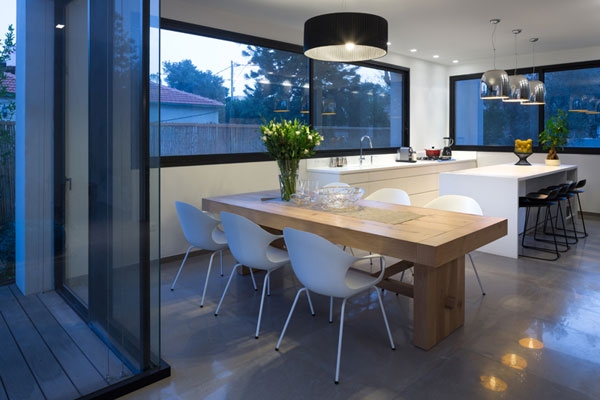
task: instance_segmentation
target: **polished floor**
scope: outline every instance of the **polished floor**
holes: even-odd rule
[[[174,291],[168,290],[180,262],[165,263],[162,276],[162,356],[172,366],[172,376],[129,395],[125,399],[481,399],[600,399],[600,217],[586,216],[589,236],[553,262],[522,258],[517,260],[476,252],[473,256],[487,294],[482,296],[470,265],[466,269],[466,324],[428,352],[412,346],[412,299],[385,292],[384,301],[396,347],[395,352],[390,349],[375,294],[356,297],[348,306],[341,361],[340,384],[334,384],[338,321],[328,324],[328,299],[313,295],[317,316],[309,315],[305,299],[300,301],[278,353],[274,348],[299,285],[289,267],[272,274],[272,295],[266,300],[260,339],[253,338],[261,292],[254,292],[249,276],[235,276],[218,317],[213,314],[234,262],[229,252],[224,257],[224,278],[215,273],[211,278],[204,308],[198,307],[208,256],[199,254],[189,260]],[[336,303],[336,317],[340,304]]]

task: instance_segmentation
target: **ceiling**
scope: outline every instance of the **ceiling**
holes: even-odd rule
[[[286,25],[295,30],[302,31],[305,20],[316,15],[334,12],[364,12],[380,15],[388,20],[390,45],[388,51],[451,66],[453,60],[468,64],[492,58],[492,26],[490,19],[500,19],[495,35],[496,57],[513,56],[515,50],[513,29],[521,29],[522,33],[517,36],[518,53],[524,57],[532,53],[532,46],[528,38],[538,37],[539,41],[535,45],[535,54],[542,53],[596,47],[600,45],[600,0],[368,0],[220,0],[210,2],[209,8],[226,13],[249,17],[253,19],[275,21],[280,25]],[[519,64],[532,65],[530,59]],[[410,49],[418,49],[414,54]],[[437,60],[432,57],[439,54]]]

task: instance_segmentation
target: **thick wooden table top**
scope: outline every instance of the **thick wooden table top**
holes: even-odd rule
[[[226,211],[243,215],[258,224],[278,229],[290,227],[315,233],[335,243],[344,245],[402,259],[426,266],[439,267],[505,235],[507,231],[507,219],[501,218],[480,216],[409,206],[404,206],[365,200],[360,200],[358,212],[342,212],[319,209],[315,207],[302,207],[279,200],[279,191],[267,191],[207,198],[203,199],[203,210],[216,213]],[[400,215],[399,219],[391,217],[386,221],[386,211],[390,216]]]

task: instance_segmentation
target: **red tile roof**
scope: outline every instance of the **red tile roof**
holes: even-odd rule
[[[17,93],[16,92],[16,79],[14,74],[7,72],[5,73],[6,77],[3,82],[3,85],[7,88],[7,92],[13,94]]]
[[[225,106],[221,102],[204,97],[161,85],[160,88],[160,99],[161,103],[196,105],[219,107]],[[157,101],[158,83],[150,82],[150,101]]]

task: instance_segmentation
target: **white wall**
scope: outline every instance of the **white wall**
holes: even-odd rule
[[[184,253],[187,247],[175,213],[174,200],[180,200],[201,206],[202,197],[278,188],[278,170],[275,162],[264,162],[173,168],[162,168],[161,173],[161,257]],[[389,54],[380,61],[410,68],[410,136],[411,146],[420,153],[425,147],[440,146],[443,137],[449,134],[449,76],[483,71],[489,69],[491,60],[483,60],[478,64],[449,67],[395,54]],[[161,15],[167,18],[301,45],[303,32],[279,25],[272,21],[260,21],[242,16],[220,13],[202,5],[180,0],[162,0],[161,5]],[[600,177],[594,178],[594,173],[600,165],[600,156],[565,155],[561,157],[562,162],[580,165],[579,177],[588,179],[583,205],[585,211],[600,213]],[[536,63],[544,64],[600,58],[600,48],[568,52],[564,54],[536,55]],[[516,162],[516,157],[511,153],[487,153],[477,152],[478,165],[487,165],[498,163]],[[508,68],[514,65],[514,59],[497,60],[497,66]],[[543,162],[543,155],[534,154],[530,159],[536,162]],[[302,162],[301,169],[306,167]]]

